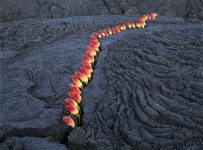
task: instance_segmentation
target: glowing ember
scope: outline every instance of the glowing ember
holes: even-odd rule
[[[116,34],[116,32],[115,28],[111,28],[112,34]]]
[[[99,38],[103,37],[98,33],[97,33],[94,35],[98,38]]]
[[[76,107],[79,111],[80,109],[80,108],[77,102],[74,100],[70,98],[66,98],[65,100],[66,104]]]
[[[91,43],[95,45],[97,46],[95,47],[99,47],[100,45],[99,41],[97,40],[90,40],[90,45]]]
[[[83,63],[83,67],[87,72],[92,73],[93,71],[92,67],[88,65],[84,64]]]
[[[134,22],[131,23],[132,27],[133,28],[137,27],[136,26]]]
[[[151,19],[151,17],[148,13],[147,15],[147,18],[150,19]]]
[[[93,43],[90,43],[89,46],[92,47],[93,51],[94,50],[98,49],[97,45]]]
[[[121,32],[118,26],[115,27],[117,33]]]
[[[145,22],[144,21],[140,21],[140,25],[143,29],[145,25]]]
[[[106,29],[103,30],[103,31],[106,37],[107,36],[110,34],[108,34]]]
[[[118,29],[122,31],[123,30],[122,25],[117,25],[117,27],[120,28]]]
[[[145,21],[143,17],[140,17],[139,20],[139,22],[141,22]]]
[[[94,62],[94,57],[91,55],[85,54],[84,56],[83,54],[84,61],[88,63],[84,63],[86,64],[90,64]],[[83,61],[82,60],[82,62],[83,62]]]
[[[88,45],[87,48],[88,51],[89,49],[94,51],[99,52],[99,51],[98,47],[93,47],[90,45]]]
[[[69,88],[70,86],[71,90],[79,94],[81,94],[81,89],[80,91],[79,87],[72,83],[69,83]]]
[[[70,113],[74,115],[79,116],[79,110],[75,107],[71,105],[66,105],[65,107],[65,111],[66,110]]]
[[[63,116],[63,120],[65,123],[73,128],[75,128],[76,125],[75,124],[73,119],[69,116]]]
[[[82,98],[81,98],[80,94],[76,93],[73,91],[69,92],[68,91],[68,95],[73,99],[77,101],[81,101]]]
[[[88,44],[87,49],[88,51],[89,49],[94,51],[94,49],[90,46]]]
[[[71,98],[67,98],[65,99],[66,104],[69,104],[69,101],[75,101],[75,103],[77,103],[78,106],[79,106],[78,104],[80,104],[81,103],[81,101],[77,101]],[[76,106],[76,104],[73,105]],[[73,102],[74,103],[74,102]]]
[[[85,54],[90,57],[93,62],[95,61],[94,57],[91,55]]]
[[[95,35],[91,35],[91,39],[96,40],[97,40],[97,37]]]
[[[89,49],[86,51],[87,54],[93,56],[94,58],[97,54],[96,51]]]
[[[87,71],[89,70],[87,70],[83,67],[80,67],[80,72],[86,75],[88,78],[89,80],[91,78],[91,74]]]
[[[144,15],[143,18],[144,22],[145,21],[148,19],[147,15]]]
[[[83,82],[87,84],[88,82],[88,77],[84,74],[80,72],[76,72],[75,75],[76,76]]]
[[[91,67],[91,64],[86,61],[81,61],[82,66],[83,65],[86,65]]]
[[[101,30],[99,31],[100,35],[105,36],[105,34],[103,30]]]
[[[121,29],[126,30],[126,26],[123,22],[122,27],[123,28]]]
[[[84,60],[89,63],[93,63],[93,60],[88,56],[90,55],[85,54],[87,55],[83,55]]]
[[[132,27],[132,26],[130,22],[126,22],[126,24],[130,30]]]
[[[155,18],[157,15],[157,13],[151,13],[149,14],[151,18],[151,19],[155,19]]]
[[[71,78],[74,84],[80,88],[84,87],[83,86],[81,81],[74,75],[72,75]]]
[[[111,28],[108,28],[108,31],[109,35],[112,35],[112,31]]]
[[[136,25],[139,29],[141,27],[140,23],[136,23]]]

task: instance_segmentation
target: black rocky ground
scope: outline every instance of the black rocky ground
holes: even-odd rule
[[[73,130],[62,123],[62,111],[66,94],[69,89],[67,85],[70,80],[70,76],[79,68],[85,48],[89,41],[89,36],[97,30],[113,26],[126,21],[134,21],[138,16],[93,16],[91,17],[73,17],[66,19],[46,19],[42,20],[30,19],[5,23],[0,23],[0,50],[1,74],[0,91],[1,95],[0,102],[0,149],[23,149],[27,150],[48,149],[62,150],[71,148],[75,150],[86,149],[133,149],[148,150],[165,149],[169,150],[176,149],[203,149],[203,42],[203,22],[196,20],[186,20],[179,18],[159,17],[155,20],[147,22],[146,28],[130,30],[101,39],[101,52],[98,57],[92,80],[82,93],[83,101],[82,106],[83,110],[82,125]]]
[[[187,18],[198,18],[203,20],[203,0],[0,0],[0,22],[5,22],[9,21],[25,19],[30,18],[58,18],[74,16],[102,15],[120,15],[122,14],[126,15],[131,14],[135,15],[140,15],[153,12],[158,12],[160,15]]]

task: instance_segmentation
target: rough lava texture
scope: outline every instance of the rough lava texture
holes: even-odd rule
[[[195,19],[186,19],[159,16],[156,20],[148,21],[146,28],[130,30],[107,37],[101,39],[101,52],[98,57],[92,80],[84,90],[82,95],[83,99],[82,107],[83,109],[82,126],[72,130],[62,122],[62,110],[64,106],[64,100],[71,76],[79,67],[91,34],[98,30],[110,27],[128,21],[134,21],[140,16],[100,16],[72,17],[65,19],[27,19],[19,21],[0,23],[0,82],[0,149],[36,150],[41,149],[57,149],[61,150],[66,148],[75,150],[86,149],[113,149],[164,150],[178,150],[203,149],[203,59],[203,22]]]
[[[0,22],[3,22],[15,20],[19,20],[29,18],[58,18],[74,16],[99,15],[117,15],[126,14],[126,15],[130,14],[135,15],[135,14],[139,15],[149,13],[154,11],[159,13],[160,15],[189,18],[198,18],[203,20],[203,0],[16,0],[0,0]]]
[[[203,31],[202,24],[192,24],[181,19],[170,19],[156,18],[158,19],[148,24],[146,29],[127,31],[112,37],[103,38],[101,46],[102,51],[97,64],[93,79],[83,93],[83,108],[84,112],[83,119],[83,126],[79,129],[75,129],[69,136],[69,144],[75,149],[77,149],[77,139],[83,139],[83,143],[79,143],[87,148],[98,149],[127,149],[153,150],[154,149],[202,149],[203,127],[203,75],[203,59]],[[80,137],[81,129],[85,136]]]
[[[1,150],[11,150],[9,149],[16,150],[48,150],[67,150],[67,147],[66,149],[65,145],[60,144],[52,139],[53,138],[45,138],[27,137],[20,138],[16,137],[10,137],[12,138],[8,138],[3,144],[0,144],[0,146]]]

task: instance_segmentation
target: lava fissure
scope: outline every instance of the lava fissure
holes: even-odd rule
[[[93,72],[97,62],[97,58],[101,49],[99,39],[103,37],[112,35],[118,33],[122,31],[128,30],[136,28],[144,28],[146,24],[146,20],[149,19],[154,19],[157,15],[157,13],[149,13],[151,14],[144,15],[140,17],[138,22],[127,22],[117,26],[106,29],[101,30],[97,32],[93,35],[91,35],[90,44],[85,48],[87,49],[86,54],[83,55],[83,60],[81,63],[80,71],[76,72],[71,77],[73,83],[69,83],[69,86],[71,90],[68,93],[69,98],[64,99],[66,103],[65,108],[65,114],[63,117],[63,121],[68,125],[74,128],[78,125],[80,126],[82,125],[81,121],[81,117],[83,113],[81,106],[82,97],[81,96],[82,91],[92,79]]]

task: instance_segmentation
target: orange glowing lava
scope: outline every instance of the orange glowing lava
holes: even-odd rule
[[[69,88],[70,86],[71,90],[79,94],[81,94],[81,89],[80,91],[79,87],[72,83],[69,83]]]
[[[65,107],[65,111],[66,110],[70,113],[74,115],[79,116],[79,110],[75,107],[71,105],[66,105]]]
[[[77,102],[74,100],[70,98],[66,98],[65,100],[66,104],[71,105],[75,107],[79,110],[80,110],[80,108]]]
[[[65,123],[73,128],[75,128],[76,125],[75,124],[74,120],[69,116],[63,116],[63,120]]]
[[[84,74],[80,72],[76,72],[75,75],[76,76],[83,82],[87,84],[88,82],[88,77]]]
[[[72,75],[71,78],[73,82],[74,83],[76,83],[74,84],[80,88],[84,87],[83,86],[81,81],[74,75]]]
[[[73,99],[77,101],[81,101],[82,98],[81,98],[80,94],[73,92],[75,91],[71,91],[67,93],[69,94],[68,95]]]

